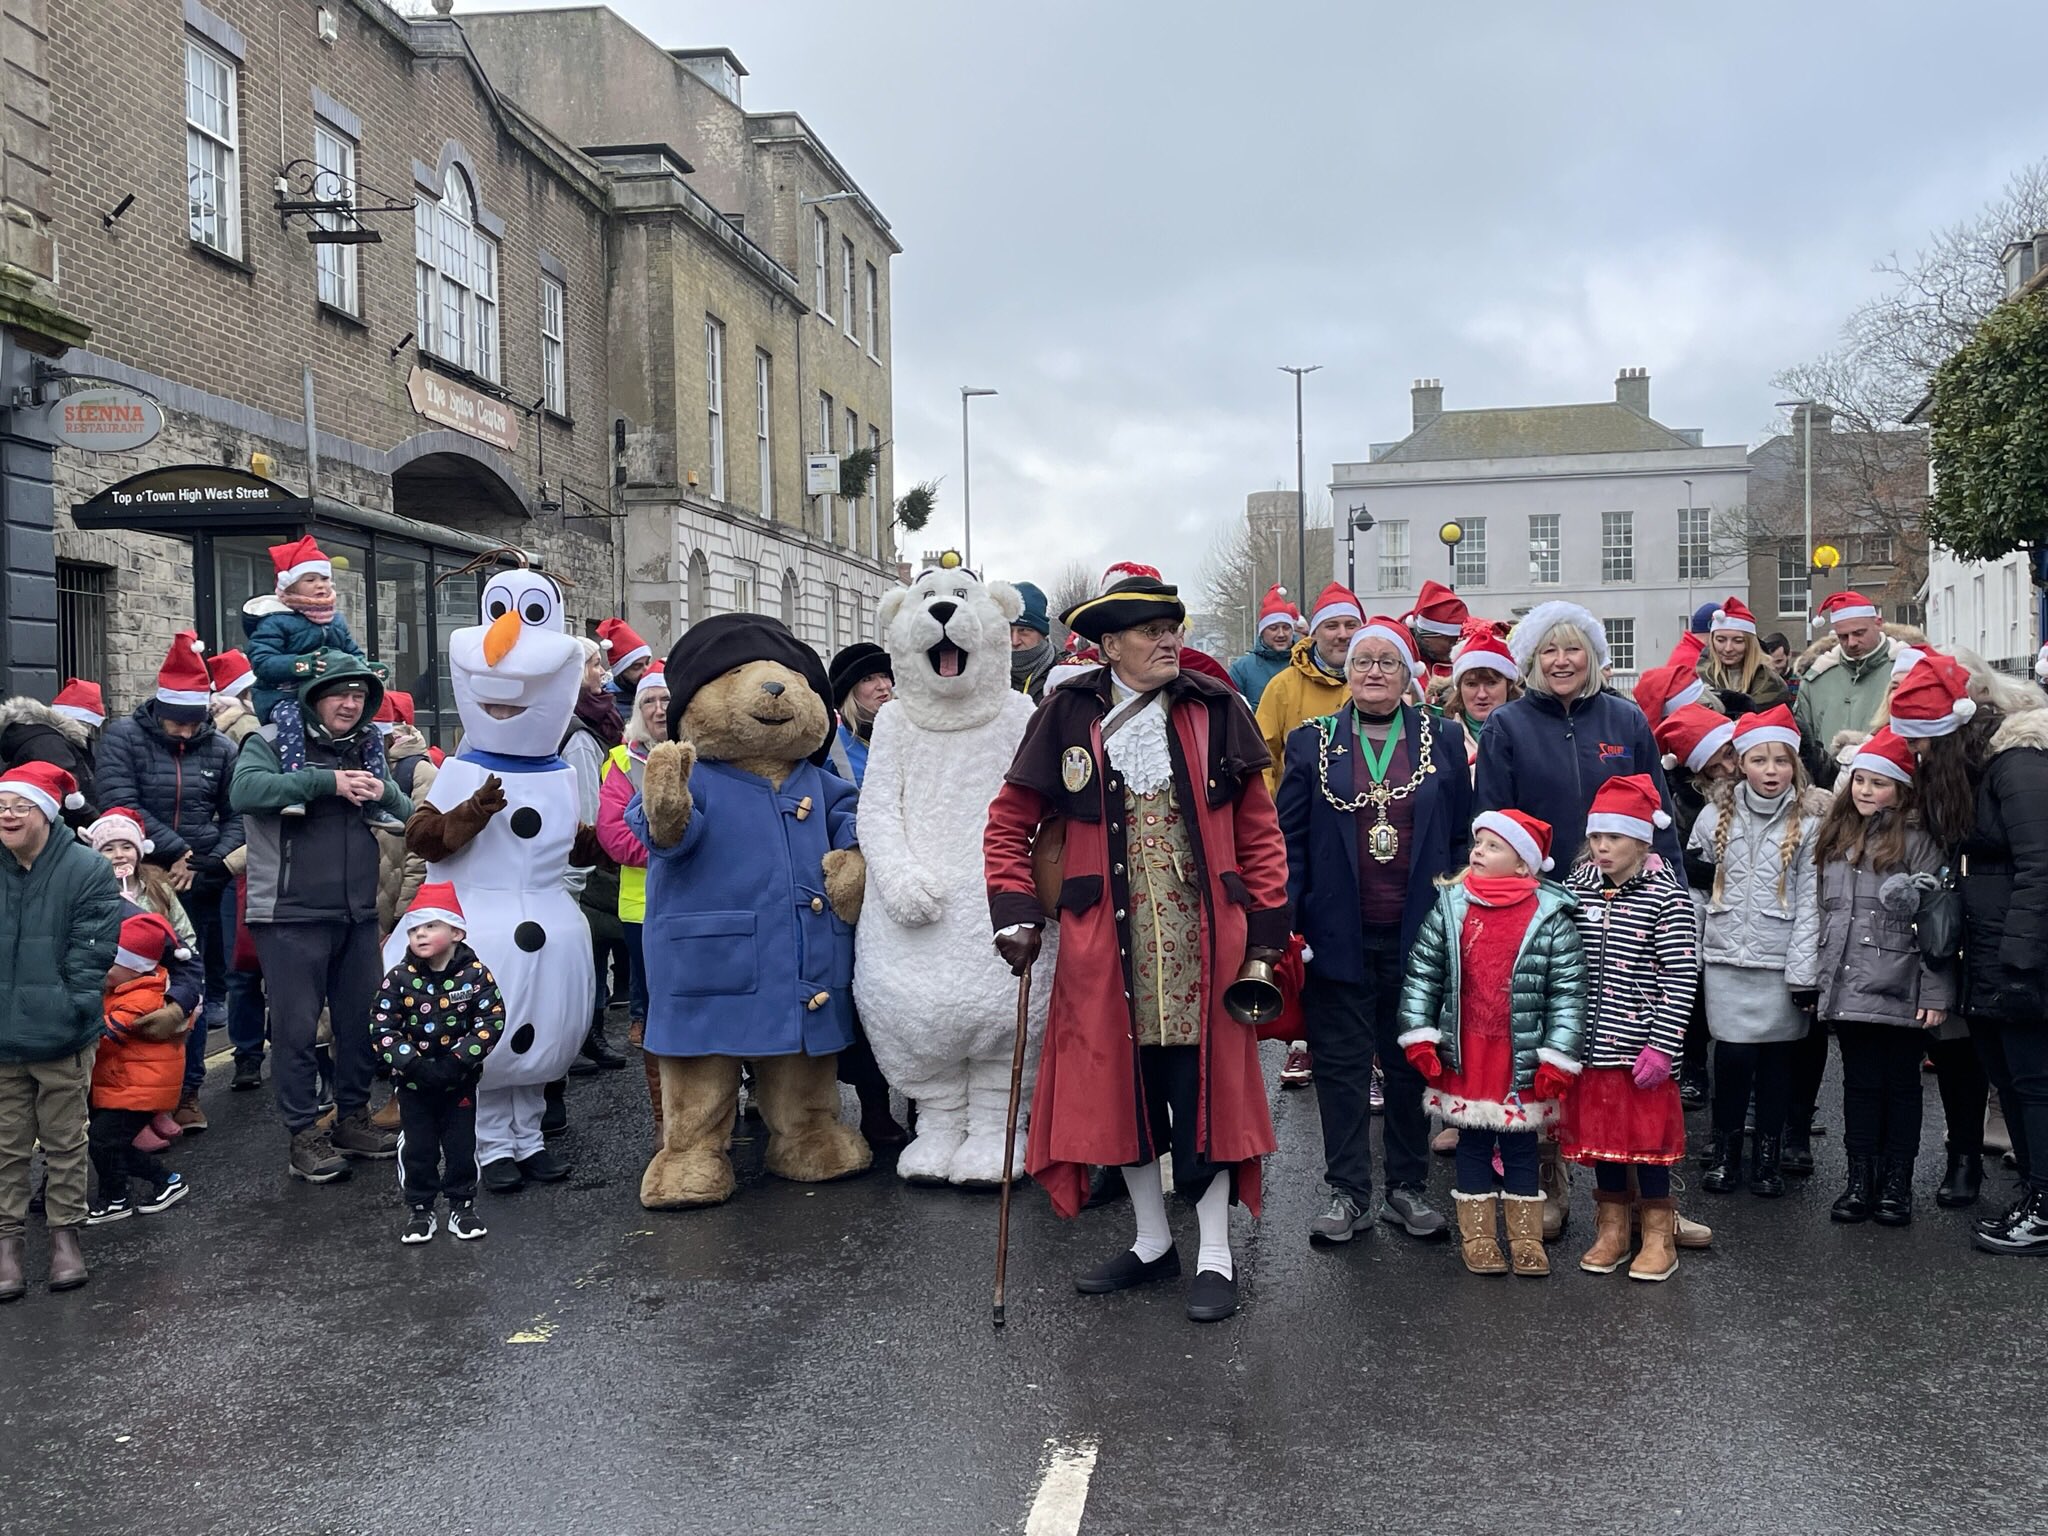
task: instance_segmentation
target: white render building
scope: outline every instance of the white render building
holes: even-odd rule
[[[1623,369],[1612,402],[1445,411],[1440,380],[1415,382],[1411,434],[1397,442],[1373,444],[1365,461],[1333,464],[1330,489],[1337,521],[1367,510],[1374,526],[1357,537],[1358,588],[1368,611],[1404,612],[1425,577],[1451,582],[1477,615],[1512,619],[1544,601],[1563,597],[1581,603],[1606,622],[1619,682],[1664,661],[1697,604],[1733,593],[1747,597],[1747,559],[1716,535],[1716,517],[1746,506],[1747,450],[1742,444],[1709,447],[1698,429],[1671,429],[1650,418],[1647,370]],[[1455,520],[1465,531],[1453,561],[1439,539],[1439,528]]]

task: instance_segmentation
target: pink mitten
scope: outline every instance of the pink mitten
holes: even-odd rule
[[[1569,1094],[1574,1082],[1574,1077],[1546,1061],[1539,1064],[1535,1076],[1530,1097],[1537,1100],[1563,1100]]]
[[[1631,1074],[1637,1089],[1648,1090],[1657,1087],[1669,1080],[1672,1075],[1672,1058],[1667,1054],[1652,1047],[1645,1047],[1638,1055]]]

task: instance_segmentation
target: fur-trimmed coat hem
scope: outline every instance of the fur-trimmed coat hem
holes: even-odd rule
[[[1481,1100],[1431,1087],[1424,1094],[1424,1110],[1459,1128],[1514,1132],[1540,1130],[1560,1123],[1563,1106],[1556,1100],[1524,1100],[1514,1094],[1504,1101]]]

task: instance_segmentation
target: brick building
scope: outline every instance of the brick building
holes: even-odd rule
[[[194,623],[208,642],[240,644],[240,603],[272,583],[265,545],[310,529],[336,557],[343,609],[360,640],[453,731],[444,667],[448,634],[476,618],[477,577],[443,579],[478,552],[518,544],[568,580],[570,619],[580,628],[617,609],[623,594],[622,541],[615,536],[606,285],[612,190],[600,165],[564,144],[492,86],[453,21],[403,19],[378,0],[48,0],[57,293],[94,333],[62,360],[67,390],[90,378],[145,391],[163,406],[162,434],[129,453],[57,449],[55,555],[64,666],[102,677],[116,711],[142,698],[173,630]],[[107,494],[135,475],[156,495]]]

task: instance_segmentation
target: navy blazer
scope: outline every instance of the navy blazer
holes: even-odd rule
[[[1319,779],[1319,727],[1313,719],[1288,735],[1276,806],[1289,860],[1289,889],[1298,928],[1312,953],[1307,967],[1318,979],[1362,985],[1366,978],[1358,867],[1358,817],[1372,812],[1339,812],[1324,795]],[[1401,926],[1403,950],[1410,947],[1437,898],[1436,879],[1465,866],[1473,811],[1470,777],[1461,734],[1454,723],[1432,717],[1430,756],[1435,765],[1415,791],[1409,882]],[[1331,763],[1332,790],[1343,800],[1354,799],[1358,752],[1349,751]],[[1406,732],[1411,763],[1421,751],[1421,720],[1412,706],[1406,712]]]

